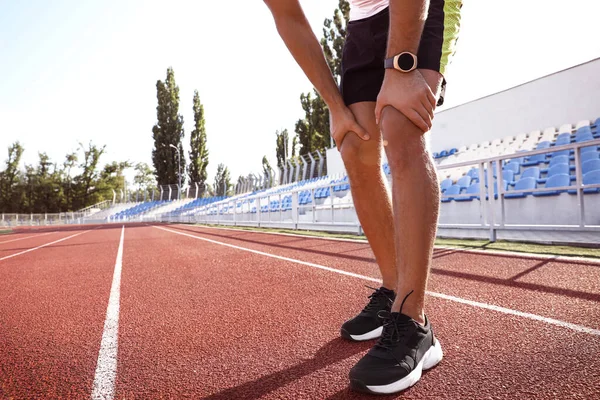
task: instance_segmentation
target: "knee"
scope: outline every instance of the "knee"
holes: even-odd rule
[[[419,160],[425,161],[429,157],[424,134],[406,117],[402,113],[391,107],[386,107],[383,111],[381,116],[380,125],[385,149],[389,164],[392,169],[405,169],[412,162]]]
[[[381,160],[380,145],[381,145],[379,135],[370,134],[371,139],[365,141],[359,138],[355,134],[349,133],[344,140],[340,150],[342,158],[348,172],[358,169],[364,170],[370,167],[379,168]]]

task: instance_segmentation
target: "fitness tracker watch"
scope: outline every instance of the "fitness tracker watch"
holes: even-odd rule
[[[387,69],[395,69],[402,72],[406,73],[411,71],[417,68],[417,56],[410,52],[406,51],[396,55],[393,57],[385,59],[384,66]]]

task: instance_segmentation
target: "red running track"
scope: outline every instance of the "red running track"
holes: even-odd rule
[[[126,226],[123,253],[115,398],[294,399],[355,399],[367,397],[347,390],[347,372],[373,343],[350,343],[339,338],[339,325],[363,307],[370,290],[363,286],[378,284],[361,278],[299,264],[294,259],[377,279],[377,267],[366,244],[188,226]],[[120,225],[95,230],[0,262],[0,398],[90,398],[121,229]],[[425,374],[419,384],[400,395],[383,398],[447,398],[451,399],[482,398],[598,398],[600,394],[600,331],[586,332],[431,296],[427,297],[427,311],[446,354],[442,364]],[[431,291],[547,317],[598,330],[600,326],[600,263],[568,261],[436,250],[429,287]],[[32,239],[31,248],[77,232],[70,231]],[[243,250],[248,249],[290,259],[286,260]]]

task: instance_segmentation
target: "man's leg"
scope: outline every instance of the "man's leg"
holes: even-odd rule
[[[386,179],[382,169],[382,138],[374,119],[375,102],[361,102],[352,104],[350,108],[359,124],[368,131],[371,139],[366,142],[351,132],[345,138],[340,149],[348,175],[355,208],[361,224],[373,251],[383,279],[383,286],[369,296],[370,301],[358,315],[344,323],[341,328],[341,335],[347,339],[361,341],[379,337],[383,329],[383,322],[379,315],[380,311],[390,311],[395,296],[396,282],[394,232],[391,197]]]
[[[391,199],[387,181],[382,169],[382,140],[380,131],[375,122],[375,102],[358,102],[349,106],[359,124],[368,131],[371,139],[367,141],[358,138],[355,134],[349,133],[344,140],[340,150],[349,179],[354,204],[359,220],[375,256],[383,281],[383,287],[392,290],[396,290],[396,259],[394,243],[394,230]]]
[[[393,204],[397,259],[397,297],[391,311],[398,312],[404,298],[413,291],[403,304],[402,313],[424,325],[424,299],[434,242],[436,236],[440,196],[436,170],[431,156],[427,149],[425,137],[421,131],[401,113],[390,107],[385,107],[380,120],[383,139],[387,141],[385,148],[392,176]],[[442,76],[438,72],[430,70],[419,70],[437,97],[442,80]]]

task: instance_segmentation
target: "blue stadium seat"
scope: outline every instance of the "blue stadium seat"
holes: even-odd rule
[[[448,155],[448,151],[444,150],[439,153],[439,158],[447,157]]]
[[[569,157],[567,156],[557,156],[551,158],[549,165],[550,168],[554,166],[554,165],[563,164],[569,164]]]
[[[595,159],[597,160],[589,160],[583,163],[582,166],[582,174],[584,175],[592,171],[600,170],[600,159]]]
[[[471,183],[471,177],[466,175],[462,177],[457,181],[457,185],[462,189],[467,189]]]
[[[519,180],[526,178],[531,177],[537,180],[540,178],[540,168],[538,167],[532,167],[525,169],[522,173]]]
[[[548,171],[548,178],[549,178],[555,175],[564,174],[570,174],[570,168],[568,164],[559,164],[552,166]]]
[[[520,167],[519,163],[514,162],[510,162],[503,167],[503,170],[506,170],[513,171],[514,174],[519,174],[520,168]]]
[[[529,156],[526,161],[521,165],[523,166],[530,166],[537,165],[541,163],[546,161],[547,154],[536,154],[538,155]],[[541,142],[536,149],[537,150],[541,149],[539,145],[543,143],[547,143],[549,144],[549,142]],[[549,145],[546,147],[541,147],[543,148],[547,148],[550,146]]]
[[[598,147],[596,146],[588,146],[586,147],[582,147],[580,151],[580,154],[585,154],[583,153],[598,151]]]
[[[433,155],[434,159],[435,159],[439,158],[439,154],[438,152],[434,152]]]
[[[448,155],[452,155],[456,153],[457,153],[458,149],[457,148],[453,148],[449,151]]]
[[[453,185],[453,181],[450,179],[445,179],[441,182],[440,187],[442,193],[443,193],[449,188]]]
[[[535,189],[537,186],[537,182],[535,178],[531,177],[523,178],[516,182],[514,190],[518,190]],[[505,194],[505,198],[520,198],[525,197],[530,193],[526,192],[520,193],[511,193],[509,192]]]
[[[455,195],[460,194],[461,190],[461,187],[458,185],[452,185],[443,193],[446,195]],[[441,202],[450,202],[453,198],[454,197],[449,197],[447,198],[443,198],[442,197]]]
[[[571,151],[569,150],[559,150],[561,151],[556,151],[550,154],[552,158],[557,157],[565,156],[569,157]]]
[[[557,146],[569,144],[571,143],[571,137],[569,133],[562,133],[564,134],[560,134],[556,139],[555,144]]]
[[[583,175],[583,184],[585,185],[600,184],[600,169],[598,169],[589,172]],[[591,188],[587,189],[584,189],[584,193],[596,193],[600,192],[600,188]]]
[[[468,171],[467,175],[468,175],[473,179],[478,179],[479,175],[479,168],[472,168]]]
[[[589,151],[581,154],[580,159],[581,163],[583,163],[589,160],[600,159],[600,154],[597,150],[595,151]]]
[[[503,170],[502,177],[504,182],[506,182],[510,184],[513,184],[514,180],[514,171],[510,170]]]
[[[570,185],[571,178],[569,174],[555,174],[548,178],[546,182],[545,188],[565,187]],[[533,193],[534,196],[548,196],[557,195],[566,191],[567,190],[549,190],[551,191],[546,191]],[[563,165],[559,165],[552,168],[560,167]]]
[[[588,141],[594,140],[594,138],[591,132],[590,133],[584,134],[581,135],[576,137],[575,141],[578,143]]]
[[[476,198],[479,199],[479,183],[472,183],[467,189],[466,194],[470,194],[473,196],[458,198],[454,198],[455,201],[471,201]]]

